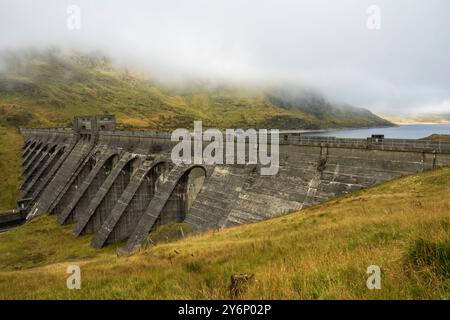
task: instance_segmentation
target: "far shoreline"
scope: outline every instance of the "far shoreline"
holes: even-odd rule
[[[391,126],[360,128],[350,128],[346,129],[342,128],[334,129],[306,130],[298,130],[280,131],[280,133],[290,133],[308,136],[315,136],[349,138],[365,138],[370,137],[371,134],[384,134],[386,138],[397,139],[424,139],[433,134],[442,135],[450,135],[450,123],[412,123],[408,124],[398,124]],[[425,128],[428,126],[444,126],[442,130],[438,128]],[[385,133],[383,129],[388,129]],[[371,133],[370,130],[376,130]]]
[[[435,114],[421,115],[408,117],[408,116],[404,117],[392,115],[380,114],[376,113],[376,115],[392,123],[399,125],[407,125],[426,124],[430,125],[439,124],[450,124],[450,116],[446,114],[444,115]]]
[[[449,125],[450,123],[450,121],[444,121],[440,122],[394,122],[395,124],[400,126],[403,125]]]
[[[393,125],[385,126],[361,127],[352,127],[334,128],[312,129],[293,129],[279,130],[279,133],[283,134],[296,133],[316,133],[333,132],[340,131],[357,130],[361,130],[389,128],[399,127],[400,125],[393,123],[391,124]]]

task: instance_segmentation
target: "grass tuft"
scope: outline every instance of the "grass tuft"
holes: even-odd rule
[[[417,270],[428,268],[437,274],[446,278],[450,278],[450,240],[446,241],[431,241],[420,238],[415,240],[409,248],[405,258],[406,264],[411,266]]]
[[[156,232],[162,241],[128,257],[117,256],[114,245],[96,251],[89,246],[92,235],[75,238],[70,233],[71,226],[60,226],[53,216],[39,218],[21,227],[0,234],[0,299],[90,299],[94,298],[139,299],[229,299],[230,276],[238,274],[254,274],[256,280],[240,298],[245,299],[450,299],[449,262],[449,185],[445,183],[434,186],[435,181],[446,181],[450,176],[450,167],[402,178],[335,199],[299,212],[254,224],[197,234],[190,234],[173,242],[167,242],[167,234],[176,234],[177,224],[162,227]],[[73,264],[81,266],[82,290],[68,290],[65,285],[67,277],[66,268]],[[366,288],[367,268],[371,265],[378,265],[382,272],[382,290],[370,290]],[[421,206],[416,204],[419,194]]]

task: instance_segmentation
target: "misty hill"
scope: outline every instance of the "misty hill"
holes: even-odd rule
[[[203,120],[204,127],[257,127],[287,129],[306,129],[386,126],[392,124],[367,110],[346,106],[333,105],[317,94],[307,93],[295,94],[280,90],[245,89],[227,85],[212,85],[199,82],[192,83],[188,86],[169,87],[135,72],[113,67],[110,61],[102,55],[88,55],[76,53],[64,54],[54,51],[7,54],[4,69],[0,74],[0,125],[9,126],[67,126],[74,115],[85,114],[114,113],[122,127],[136,127],[166,130],[178,127],[191,127],[194,120]]]

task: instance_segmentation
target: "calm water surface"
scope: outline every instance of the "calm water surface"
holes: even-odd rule
[[[417,139],[426,137],[432,134],[450,134],[450,124],[413,124],[409,125],[401,125],[397,127],[385,128],[358,129],[346,130],[339,130],[314,133],[306,133],[303,135],[318,136],[331,136],[345,138],[365,138],[369,137],[373,134],[384,134],[385,138],[406,139]]]

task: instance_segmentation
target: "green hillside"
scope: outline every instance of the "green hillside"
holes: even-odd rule
[[[254,280],[239,298],[256,299],[450,299],[450,219],[449,215],[450,167],[403,178],[335,199],[299,212],[258,223],[192,236],[170,243],[163,243],[143,249],[132,256],[116,256],[116,245],[97,251],[89,246],[92,235],[75,238],[70,233],[72,226],[60,226],[53,216],[41,217],[19,228],[0,234],[0,299],[90,299],[94,298],[137,299],[207,299],[228,298],[230,278],[233,274],[254,274]],[[68,290],[66,286],[68,265],[78,265],[81,269],[81,290]],[[371,265],[378,265],[381,269],[381,290],[368,290],[366,268]]]
[[[450,135],[440,134],[433,134],[425,138],[422,139],[424,140],[441,141],[443,142],[450,141]]]
[[[213,85],[197,81],[188,86],[168,87],[145,78],[141,75],[125,70],[113,68],[108,59],[102,56],[71,54],[64,54],[51,51],[7,56],[6,69],[0,75],[0,106],[1,122],[5,124],[29,126],[38,125],[67,125],[74,115],[84,114],[115,113],[121,126],[145,127],[154,129],[167,130],[182,126],[192,126],[193,120],[203,120],[205,126],[222,128],[229,127],[260,127],[269,125],[281,129],[299,129],[306,128],[379,126],[391,124],[366,110],[333,106],[322,98],[315,95],[293,100],[282,94],[266,93],[260,89],[246,89],[234,87],[230,85]]]

